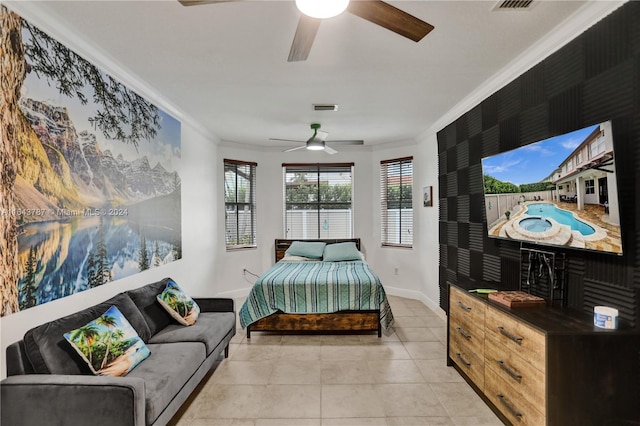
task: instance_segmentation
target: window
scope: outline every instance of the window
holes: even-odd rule
[[[595,141],[591,142],[589,146],[590,150],[590,159],[594,158],[605,151],[605,142],[604,131],[602,131],[597,137]]]
[[[585,180],[585,194],[594,194],[595,192],[595,187],[594,180],[592,179],[588,180]]]
[[[381,237],[383,246],[391,246],[412,247],[413,239],[412,180],[412,157],[381,161]]]
[[[342,163],[338,164],[283,164],[284,184],[284,219],[285,239],[349,238],[353,237],[353,209],[352,202],[353,196],[352,187],[353,163]]]
[[[225,189],[225,238],[227,250],[241,248],[256,247],[256,163],[224,159]]]
[[[573,170],[574,166],[573,162],[573,158],[570,158],[566,164],[565,165],[565,169],[567,173],[571,172]]]

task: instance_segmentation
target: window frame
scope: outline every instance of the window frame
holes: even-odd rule
[[[252,162],[228,159],[223,159],[224,179],[224,217],[225,223],[224,230],[225,246],[227,251],[257,248],[257,207],[256,196],[257,192],[256,188],[257,184],[257,163]],[[251,231],[250,233],[252,242],[248,243],[242,243],[230,244],[228,238],[227,239],[230,229],[228,225],[229,206],[233,207],[232,212],[235,212],[236,217],[235,221],[236,237],[236,241],[240,241],[240,221],[239,216],[241,211],[245,211],[245,207],[249,205],[251,216],[250,223]],[[249,166],[249,175],[248,179],[249,185],[249,201],[244,201],[240,202],[238,199],[238,166]],[[227,186],[228,181],[226,174],[229,167],[235,167],[234,191],[235,195],[235,201],[228,201]]]
[[[349,234],[331,236],[334,238],[353,238],[354,228],[354,162],[348,163],[282,163],[283,183],[283,232],[284,238],[293,239],[303,238],[290,235],[288,235],[288,225],[287,218],[288,206],[292,204],[300,204],[315,205],[317,213],[317,226],[315,229],[316,236],[306,236],[307,239],[322,239],[322,223],[321,218],[323,210],[322,206],[331,204],[322,200],[320,190],[320,175],[324,173],[332,173],[331,169],[335,169],[335,173],[344,173],[348,167],[351,179],[350,182],[351,188],[349,206],[350,215],[349,220]],[[287,173],[295,173],[296,168],[303,173],[316,173],[318,186],[317,191],[316,200],[305,203],[289,203],[287,200]]]
[[[413,156],[405,157],[380,161],[380,180],[381,216],[380,220],[381,240],[381,247],[388,247],[413,248],[413,228],[414,211],[413,198]],[[399,171],[399,198],[397,201],[399,206],[399,210],[396,233],[399,238],[395,241],[390,241],[389,222],[389,202],[387,197],[389,184],[389,175],[390,167],[397,167]],[[402,207],[405,203],[409,204],[411,213],[410,242],[406,243],[402,243]],[[403,164],[409,163],[411,167],[410,180],[410,189],[408,197],[403,197],[404,192],[403,189]]]
[[[585,195],[594,194],[595,194],[595,179],[585,179]]]

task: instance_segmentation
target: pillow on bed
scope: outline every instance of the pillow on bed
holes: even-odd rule
[[[317,259],[322,258],[326,243],[322,242],[294,241],[286,251],[285,254],[291,256],[299,256],[313,259]]]
[[[362,260],[361,255],[356,246],[354,242],[344,242],[340,243],[330,244],[325,247],[323,255],[323,261],[341,261],[358,260]]]
[[[281,260],[286,261],[317,261],[320,259],[314,259],[306,257],[290,255],[285,253]]]

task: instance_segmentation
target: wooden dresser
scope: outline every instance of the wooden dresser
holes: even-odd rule
[[[464,286],[449,284],[449,292],[447,365],[453,365],[505,423],[517,425],[636,425],[640,418],[640,333],[634,330],[604,330],[594,326],[592,316],[567,309],[552,307],[508,308],[488,300],[486,296],[469,293]]]

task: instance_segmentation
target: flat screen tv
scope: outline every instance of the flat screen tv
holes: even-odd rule
[[[484,182],[484,198],[488,236],[492,238],[508,239],[527,243],[590,250],[622,255],[622,246],[615,160],[611,122],[607,121],[481,159]]]

